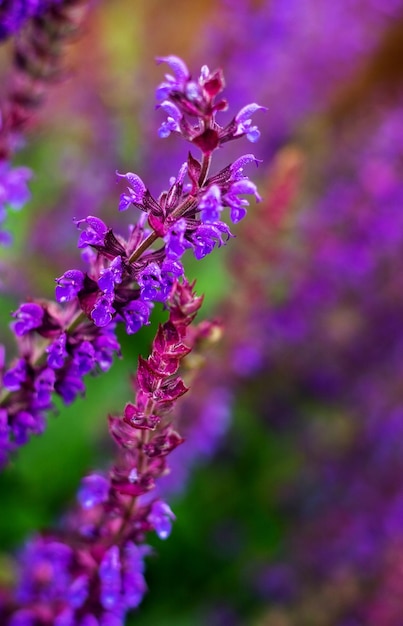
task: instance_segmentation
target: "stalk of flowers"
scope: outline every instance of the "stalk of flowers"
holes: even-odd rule
[[[14,314],[13,330],[18,342],[19,358],[3,374],[4,389],[0,403],[3,431],[2,461],[6,460],[10,451],[26,442],[32,432],[41,432],[44,427],[44,414],[52,407],[52,392],[56,393],[68,404],[79,394],[84,392],[83,376],[89,372],[106,371],[111,366],[113,353],[120,351],[114,330],[117,322],[122,322],[128,334],[135,333],[148,322],[154,302],[166,303],[175,280],[185,275],[180,257],[190,248],[199,260],[232,237],[229,226],[219,218],[223,210],[228,207],[232,222],[241,221],[250,202],[241,196],[249,194],[260,200],[256,187],[243,172],[245,165],[258,162],[252,154],[242,156],[215,174],[209,176],[212,153],[224,143],[246,135],[257,136],[258,130],[252,125],[250,116],[262,107],[256,104],[246,105],[224,128],[217,123],[215,114],[228,106],[224,100],[214,101],[225,85],[221,71],[211,72],[205,65],[197,82],[193,81],[185,64],[178,57],[163,58],[173,70],[174,76],[168,75],[157,91],[157,97],[168,118],[161,127],[163,137],[168,132],[177,132],[203,152],[201,162],[190,154],[176,177],[171,179],[169,191],[163,191],[158,199],[154,198],[138,175],[131,173],[117,175],[129,183],[127,192],[121,195],[119,210],[125,210],[131,205],[142,212],[136,224],[130,228],[126,239],[115,233],[99,218],[92,216],[76,221],[77,226],[82,229],[78,243],[89,265],[89,271],[69,270],[56,280],[56,303],[30,301],[22,304]],[[160,239],[163,246],[154,249],[153,244]]]
[[[215,332],[215,325],[205,321],[193,328],[189,328],[202,304],[203,298],[196,296],[192,285],[184,280],[175,283],[167,300],[169,319],[158,328],[148,359],[140,357],[134,385],[136,392],[135,401],[126,405],[123,416],[109,416],[110,433],[118,448],[117,458],[108,475],[92,474],[83,479],[78,494],[79,507],[66,517],[62,530],[44,533],[31,539],[20,555],[15,589],[7,591],[0,612],[1,621],[11,626],[122,626],[127,612],[139,605],[147,588],[143,574],[144,568],[143,559],[151,550],[144,542],[146,534],[154,530],[162,540],[169,536],[174,515],[168,505],[155,492],[156,481],[169,471],[167,457],[184,440],[172,426],[172,414],[180,397],[188,391],[179,371],[194,347]]]
[[[18,0],[12,0],[0,9],[0,34],[15,32],[28,17],[33,17],[15,37],[12,69],[7,90],[0,105],[0,226],[6,216],[6,207],[17,211],[27,202],[30,196],[27,184],[33,173],[26,167],[12,167],[10,160],[13,154],[21,144],[22,137],[31,123],[35,113],[42,102],[50,83],[60,79],[62,68],[61,61],[66,44],[76,35],[88,11],[89,5],[88,0],[75,0],[26,2]],[[10,243],[10,235],[0,230],[0,243],[6,244]]]

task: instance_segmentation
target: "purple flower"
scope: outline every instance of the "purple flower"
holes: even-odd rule
[[[48,354],[47,361],[48,365],[53,369],[58,369],[62,367],[66,358],[68,354],[66,350],[66,333],[62,332],[57,339],[46,348],[46,353]]]
[[[93,369],[95,362],[95,350],[92,344],[88,341],[83,341],[74,348],[73,353],[73,361],[77,368],[77,372],[82,376],[88,373]]]
[[[25,167],[19,167],[11,168],[7,162],[4,161],[0,163],[0,209],[6,206],[18,211],[30,198],[30,192],[27,185],[27,181],[33,176],[31,170]]]
[[[123,592],[124,602],[126,607],[132,609],[138,606],[147,590],[147,586],[144,577],[144,556],[150,553],[150,549],[147,545],[138,546],[129,541],[124,548]]]
[[[239,136],[246,135],[247,139],[253,143],[259,140],[260,132],[256,126],[252,126],[252,121],[250,118],[254,113],[260,110],[267,110],[267,108],[259,105],[255,103],[252,103],[242,108],[235,117],[235,122],[237,125],[235,136]]]
[[[176,105],[168,100],[166,100],[156,107],[163,109],[168,116],[166,121],[162,123],[158,131],[159,138],[165,138],[169,136],[173,132],[180,132],[180,122],[182,118],[182,114]]]
[[[243,170],[244,166],[254,161],[257,167],[261,161],[252,154],[247,154],[240,157],[233,162],[229,167],[231,173],[231,177],[233,181],[238,180],[244,177]]]
[[[128,194],[122,194],[120,198],[119,207],[119,211],[126,210],[131,203],[137,204],[141,204],[143,200],[144,195],[146,191],[146,187],[144,183],[141,178],[137,175],[131,172],[125,174],[121,174],[118,172],[116,172],[117,176],[121,178],[125,178],[128,182],[130,186],[128,188]]]
[[[43,307],[35,303],[23,303],[17,311],[13,313],[13,317],[18,321],[12,323],[12,328],[17,336],[22,336],[34,329],[40,327],[42,323],[44,315],[44,311]]]
[[[56,376],[54,370],[49,368],[46,368],[36,377],[34,385],[35,391],[33,403],[33,407],[36,409],[45,409],[50,408],[51,404],[51,397],[54,387]]]
[[[104,609],[109,610],[119,607],[121,596],[122,587],[121,566],[119,551],[118,546],[113,546],[106,551],[99,567],[99,574],[101,585],[100,601]]]
[[[190,73],[185,63],[178,57],[172,55],[170,56],[157,58],[157,63],[167,63],[174,73],[174,76],[169,75],[165,75],[165,82],[162,82],[158,87],[156,91],[156,97],[157,101],[164,101],[170,94],[174,90],[182,91],[186,83],[190,78]]]
[[[100,295],[96,301],[95,305],[91,312],[91,316],[96,326],[101,327],[107,326],[112,320],[115,310],[112,305],[114,300],[114,294],[106,293]]]
[[[71,404],[79,394],[83,394],[85,390],[85,386],[82,380],[82,377],[78,370],[77,366],[73,363],[72,363],[61,378],[56,381],[55,386],[56,391],[62,398],[65,404]]]
[[[110,485],[109,481],[102,476],[97,474],[92,474],[87,476],[81,481],[81,485],[78,493],[77,498],[81,506],[86,509],[89,509],[106,501],[108,497]]]
[[[80,608],[84,603],[88,596],[88,577],[85,575],[81,575],[76,578],[72,583],[68,591],[68,601],[71,607],[74,609]]]
[[[105,241],[105,236],[108,229],[104,222],[99,218],[92,216],[87,217],[79,220],[74,220],[75,224],[79,227],[83,226],[84,230],[80,235],[78,243],[78,248],[84,248],[89,245],[94,245],[103,246]]]
[[[260,202],[261,198],[257,191],[256,185],[250,181],[247,177],[234,181],[231,186],[227,194],[224,195],[223,201],[225,205],[230,207],[230,212],[231,220],[235,223],[244,218],[247,212],[245,207],[249,206],[249,202],[245,199],[239,198],[239,194],[253,194],[258,202]]]
[[[94,358],[97,365],[101,371],[105,372],[109,370],[113,362],[114,353],[120,353],[120,346],[115,335],[113,323],[106,328],[103,329],[102,332],[98,333],[92,344],[94,348]]]
[[[72,556],[72,549],[65,544],[57,541],[47,541],[40,538],[32,540],[26,547],[21,558],[21,576],[16,595],[19,602],[27,604],[33,601],[50,602],[63,598],[70,583],[71,577],[69,570]]]
[[[102,270],[100,276],[98,280],[98,285],[101,290],[105,293],[112,294],[114,291],[115,284],[119,284],[122,282],[123,266],[122,257],[117,255],[113,260],[108,268]]]
[[[142,300],[132,300],[129,304],[122,309],[121,313],[126,325],[126,332],[129,334],[135,334],[143,325],[147,325],[149,323],[149,319],[151,308],[151,303],[140,301]]]
[[[55,280],[57,284],[55,291],[56,300],[61,303],[69,301],[75,298],[83,287],[84,281],[84,274],[79,270],[69,270],[60,277]]]
[[[200,216],[203,223],[214,223],[220,219],[220,214],[223,209],[221,198],[221,191],[218,185],[214,184],[204,193],[197,207],[202,211]]]
[[[166,254],[169,259],[179,259],[184,254],[185,250],[191,247],[191,243],[184,239],[187,227],[185,218],[181,218],[169,229],[168,233],[163,237],[166,245]]]
[[[226,243],[223,238],[223,234],[227,236],[227,241],[232,235],[226,223],[220,222],[216,222],[212,224],[209,223],[200,225],[192,236],[191,239],[194,249],[194,256],[199,260],[203,258],[213,250],[216,245],[220,246]]]
[[[151,262],[145,266],[145,268],[138,274],[137,281],[141,289],[141,298],[144,300],[148,300],[153,301],[158,299],[159,297],[161,285],[161,269],[157,262]]]
[[[31,412],[24,411],[20,411],[14,416],[11,428],[15,444],[19,446],[24,444],[28,441],[30,433],[40,433],[43,429],[43,420],[40,419],[40,414],[36,413],[35,417]]]
[[[165,539],[169,537],[172,527],[172,521],[176,519],[168,504],[161,500],[157,500],[151,505],[151,510],[147,518],[160,539]]]
[[[25,359],[19,359],[14,367],[5,372],[3,377],[3,381],[4,387],[10,391],[15,391],[19,390],[26,379],[27,375],[27,364]]]

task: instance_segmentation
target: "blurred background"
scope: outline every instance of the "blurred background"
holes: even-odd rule
[[[244,105],[254,101],[270,109],[257,120],[262,135],[257,145],[235,142],[223,148],[214,165],[217,170],[244,153],[252,152],[264,162],[250,174],[263,198],[234,230],[237,239],[200,262],[187,258],[188,277],[197,279],[197,290],[206,295],[203,316],[224,320],[224,338],[208,356],[206,365],[176,420],[189,440],[172,455],[172,475],[164,486],[177,518],[170,538],[165,542],[149,537],[155,551],[147,563],[148,596],[127,624],[173,626],[402,626],[403,614],[403,0],[230,0],[206,1],[118,0],[94,3],[81,32],[67,49],[64,79],[52,86],[16,162],[33,168],[32,199],[24,209],[6,219],[15,243],[0,253],[0,338],[11,358],[15,350],[8,329],[11,311],[27,296],[53,298],[55,276],[81,264],[73,219],[95,214],[124,234],[134,215],[116,211],[121,188],[114,172],[136,171],[157,195],[186,158],[188,148],[176,135],[160,141],[156,133],[164,115],[154,106],[154,91],[165,70],[155,64],[155,57],[173,54],[183,57],[195,76],[203,64],[224,69],[229,103],[228,120]],[[113,453],[107,434],[106,412],[119,413],[131,396],[129,380],[139,353],[146,355],[155,324],[129,339],[121,333],[123,356],[107,375],[88,380],[87,395],[67,408],[58,405],[45,433],[20,451],[0,478],[0,578],[6,578],[12,553],[33,531],[55,525],[73,499],[81,476],[92,469],[107,467]],[[6,42],[1,48],[0,75],[5,82],[9,73],[12,42]],[[164,314],[156,311],[154,323]]]

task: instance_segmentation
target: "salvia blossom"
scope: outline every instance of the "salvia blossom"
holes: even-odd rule
[[[244,173],[245,166],[259,161],[250,153],[242,156],[215,174],[209,176],[212,152],[224,143],[247,134],[235,119],[223,128],[216,122],[216,113],[227,107],[223,100],[214,102],[224,86],[221,70],[211,73],[205,66],[198,81],[193,83],[187,70],[185,81],[184,63],[173,56],[165,59],[176,77],[168,76],[162,86],[165,101],[173,101],[182,113],[180,134],[203,152],[200,162],[190,153],[176,176],[171,179],[169,189],[155,199],[138,175],[131,172],[117,175],[127,182],[127,192],[122,193],[119,210],[135,209],[139,218],[126,237],[116,234],[97,216],[74,220],[80,232],[78,245],[89,265],[88,272],[70,268],[56,280],[56,303],[40,302],[25,302],[14,312],[12,328],[17,338],[20,354],[15,364],[4,372],[4,387],[0,405],[8,414],[9,449],[16,446],[15,425],[20,423],[21,412],[31,418],[24,421],[25,435],[42,430],[44,425],[44,412],[52,407],[51,396],[54,391],[68,404],[85,391],[83,375],[109,370],[113,355],[120,352],[115,333],[116,323],[123,323],[128,334],[132,334],[148,323],[155,302],[167,303],[174,284],[185,275],[181,258],[186,250],[192,250],[197,259],[201,259],[232,237],[229,227],[221,218],[228,208],[231,221],[236,222],[244,217],[249,202],[242,196],[251,195],[259,202],[260,197],[255,186]],[[263,107],[252,105],[237,120],[241,120]],[[38,404],[38,388],[45,389]],[[160,247],[153,246],[160,239]]]
[[[146,534],[153,530],[163,540],[169,536],[175,516],[168,504],[155,491],[156,481],[168,471],[167,456],[185,441],[173,427],[171,413],[178,399],[188,391],[179,373],[180,366],[197,343],[215,331],[215,325],[204,321],[197,327],[189,328],[202,304],[202,298],[196,296],[191,285],[176,281],[167,301],[169,319],[159,327],[148,359],[140,358],[135,382],[136,400],[127,404],[122,417],[109,416],[110,432],[119,449],[118,458],[108,474],[92,473],[83,479],[77,495],[78,507],[68,518],[63,531],[46,533],[32,538],[21,552],[18,561],[18,584],[0,606],[0,618],[9,625],[29,624],[33,626],[72,625],[123,626],[127,612],[139,605],[147,589],[144,577],[144,557],[152,552],[144,542]]]

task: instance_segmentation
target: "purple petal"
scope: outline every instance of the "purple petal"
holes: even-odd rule
[[[236,123],[241,124],[246,121],[256,112],[260,110],[267,110],[267,108],[263,106],[261,106],[255,103],[250,103],[252,104],[247,105],[240,110],[235,117],[235,119]]]
[[[177,81],[180,82],[184,82],[190,78],[190,74],[188,69],[186,65],[182,59],[173,55],[165,57],[157,57],[156,61],[158,64],[163,63],[167,63],[173,72]]]

